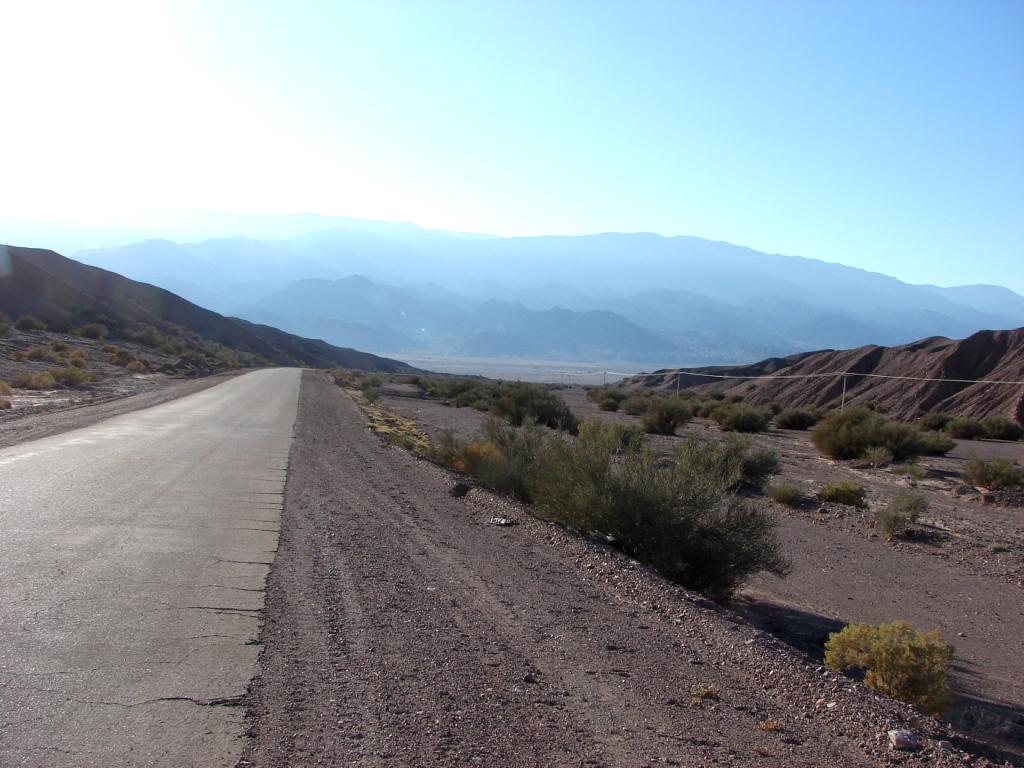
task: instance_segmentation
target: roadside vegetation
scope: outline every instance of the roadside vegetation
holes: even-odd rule
[[[956,445],[949,435],[936,431],[923,431],[914,425],[890,420],[881,414],[866,408],[850,408],[843,411],[834,411],[824,417],[811,434],[812,441],[821,453],[834,459],[863,459],[869,450],[876,448],[885,448],[894,460],[902,462],[920,455],[942,456]]]
[[[866,491],[864,487],[854,482],[845,480],[835,483],[826,483],[820,494],[820,499],[825,502],[836,503],[861,508],[867,508]]]
[[[944,641],[938,632],[921,632],[907,622],[895,621],[878,627],[862,624],[851,624],[839,632],[831,634],[826,644],[825,664],[828,668],[845,673],[856,671],[863,674],[865,684],[882,694],[916,706],[933,716],[941,715],[951,705],[949,675],[954,657],[954,648]]]
[[[901,490],[891,499],[887,505],[875,512],[875,528],[890,540],[903,534],[927,512],[928,506],[926,498],[921,492],[907,490]]]
[[[644,445],[643,437],[637,428],[600,422],[582,422],[577,436],[549,431],[530,421],[519,427],[491,420],[477,439],[463,444],[448,432],[431,451],[432,458],[474,477],[482,484],[535,505],[539,515],[587,534],[609,537],[623,550],[674,581],[718,599],[727,599],[752,575],[763,570],[782,575],[789,570],[776,536],[774,519],[737,495],[741,487],[760,487],[778,468],[778,459],[769,451],[756,450],[742,438],[705,442],[693,437],[684,438],[670,461]]]
[[[1017,461],[1007,458],[984,459],[973,456],[967,462],[962,476],[964,481],[971,485],[991,490],[1003,490],[1024,487],[1024,468]]]

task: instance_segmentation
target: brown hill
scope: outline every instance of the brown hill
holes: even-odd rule
[[[272,327],[223,316],[200,307],[166,290],[101,269],[85,265],[48,250],[0,246],[0,310],[12,318],[30,314],[44,321],[51,330],[64,331],[87,323],[100,322],[114,337],[131,329],[151,327],[164,334],[189,337],[197,342],[213,342],[234,351],[251,355],[267,363],[321,367],[341,366],[369,370],[395,371],[412,369],[404,363],[351,349],[333,346],[323,341],[294,336]]]
[[[943,412],[970,417],[1006,416],[1024,424],[1024,347],[1024,328],[1005,331],[981,331],[961,341],[934,337],[895,347],[867,346],[849,350],[826,350],[770,359],[744,366],[722,366],[658,371],[650,376],[629,378],[624,385],[676,389],[709,389],[722,389],[730,394],[740,394],[752,404],[774,402],[784,407],[805,406],[836,407],[842,402],[845,371],[847,404],[874,404],[898,418],[910,419],[924,412]],[[1009,381],[1017,384],[969,383],[980,380],[986,382]],[[808,377],[761,379],[752,378],[761,376]],[[694,374],[715,374],[726,379],[710,378]]]

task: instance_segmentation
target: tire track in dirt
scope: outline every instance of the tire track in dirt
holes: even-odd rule
[[[451,497],[449,473],[371,436],[357,407],[322,375],[306,373],[289,471],[280,550],[269,582],[262,671],[249,697],[250,741],[242,765],[450,766],[563,766],[720,765],[864,766],[890,763],[890,756],[875,738],[906,709],[888,703],[873,712],[862,702],[875,699],[842,680],[799,667],[791,656],[770,649],[752,629],[718,611],[670,597],[679,593],[612,551],[586,543],[527,515],[517,505],[476,490],[463,498]],[[827,693],[840,700],[843,710],[815,711],[814,700]],[[517,517],[521,524],[510,529],[487,525],[497,513]],[[837,715],[856,700],[861,708],[854,727]],[[704,684],[715,696],[691,703],[691,689]],[[786,723],[782,731],[763,730],[759,725],[773,715]],[[924,764],[901,755],[902,764]]]

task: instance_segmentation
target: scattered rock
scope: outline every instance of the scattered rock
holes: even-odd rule
[[[489,524],[504,527],[516,525],[516,521],[511,518],[505,517],[496,516],[489,519]]]
[[[888,738],[891,749],[902,751],[914,751],[920,748],[920,741],[916,734],[912,731],[903,729],[888,730]]]
[[[465,496],[471,490],[471,486],[467,483],[458,481],[450,487],[448,492],[452,497],[461,498]]]

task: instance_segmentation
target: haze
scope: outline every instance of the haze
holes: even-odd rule
[[[27,231],[49,233],[26,244],[57,247],[61,231],[102,233],[84,245],[106,245],[173,233],[203,209],[259,214],[302,212],[415,222],[426,227],[507,235],[642,231],[725,240],[769,252],[796,254],[879,271],[916,283],[993,283],[1024,291],[1021,220],[1024,200],[1024,6],[1017,2],[845,3],[362,3],[9,2],[2,4],[0,164],[4,241]]]

